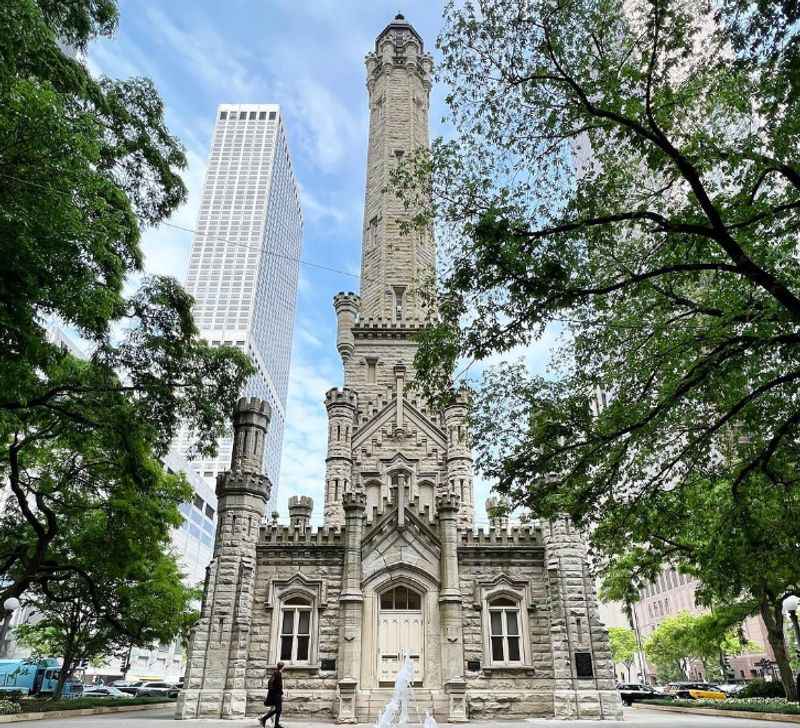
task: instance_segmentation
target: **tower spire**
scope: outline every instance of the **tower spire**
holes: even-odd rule
[[[422,38],[402,14],[398,14],[376,38],[375,50],[366,56],[370,119],[361,273],[361,320],[378,319],[401,322],[422,321],[426,317],[417,290],[435,274],[435,245],[431,234],[415,232],[401,233],[401,221],[409,217],[409,212],[395,195],[383,191],[389,186],[391,173],[404,157],[429,144],[428,130],[429,100],[433,64],[431,56],[425,52]]]

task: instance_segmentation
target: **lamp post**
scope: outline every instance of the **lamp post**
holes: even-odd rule
[[[4,616],[1,627],[0,625],[0,656],[5,657],[6,649],[5,640],[7,631],[11,620],[15,611],[20,607],[20,603],[18,599],[14,597],[9,597],[3,602]]]
[[[800,625],[797,612],[800,605],[800,597],[795,595],[791,595],[784,600],[783,605],[783,611],[788,614],[793,626],[795,636],[797,656],[800,658]]]

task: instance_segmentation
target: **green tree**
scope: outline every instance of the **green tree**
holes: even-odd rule
[[[111,0],[9,0],[0,4],[0,305],[0,472],[12,491],[0,531],[0,599],[38,589],[50,592],[81,577],[97,610],[109,614],[110,591],[95,583],[88,544],[127,559],[151,544],[161,544],[180,518],[176,505],[189,494],[185,482],[164,473],[159,461],[181,422],[186,422],[201,453],[211,453],[252,367],[243,353],[227,347],[215,349],[198,339],[191,313],[192,300],[172,278],[142,277],[141,228],[162,221],[186,198],[179,172],[186,164],[182,147],[165,126],[163,105],[150,80],[93,79],[84,65],[63,52],[62,43],[83,49],[95,36],[112,34],[118,21],[116,3]],[[90,361],[78,361],[47,339],[45,324],[52,317],[75,329],[93,348]],[[108,528],[91,543],[81,529],[94,518]],[[128,295],[124,284],[132,275],[140,280],[139,289]]]
[[[617,559],[632,543],[694,570],[707,582],[710,598],[754,599],[767,626],[788,696],[796,691],[783,644],[781,601],[800,585],[800,484],[797,473],[800,414],[800,273],[796,230],[800,208],[800,95],[795,93],[799,26],[796,4],[732,0],[714,4],[664,0],[536,0],[448,3],[439,45],[456,139],[421,152],[394,176],[395,189],[409,206],[424,209],[409,224],[440,224],[445,275],[438,290],[439,316],[422,336],[416,363],[421,389],[436,400],[446,398],[459,357],[481,360],[530,343],[549,326],[565,331],[553,381],[529,376],[523,366],[506,365],[484,375],[474,407],[477,465],[517,505],[527,505],[539,518],[567,512],[579,525],[592,524],[597,555]]]
[[[35,607],[41,618],[34,623],[22,625],[15,630],[19,642],[31,647],[36,657],[58,656],[62,658],[62,668],[54,695],[57,699],[62,695],[64,684],[82,661],[100,662],[112,656],[123,656],[131,646],[147,646],[158,642],[168,643],[181,633],[185,622],[197,616],[191,604],[196,595],[195,590],[186,587],[172,557],[151,553],[146,561],[126,564],[123,579],[117,574],[105,574],[105,581],[94,569],[92,587],[113,598],[108,601],[106,611],[98,612],[94,605],[94,595],[87,590],[88,582],[76,576],[59,584],[56,588],[26,594],[25,601]]]
[[[655,665],[660,678],[669,680],[678,672],[682,680],[688,680],[690,667],[693,662],[701,662],[707,679],[725,678],[726,672],[725,657],[759,650],[759,645],[741,641],[730,619],[738,617],[734,612],[725,610],[699,615],[692,615],[686,612],[664,618],[645,641],[645,652],[649,660]]]
[[[610,647],[614,664],[624,664],[627,674],[628,680],[631,680],[630,672],[636,658],[637,647],[635,635],[632,629],[616,627],[610,627],[608,630]]]

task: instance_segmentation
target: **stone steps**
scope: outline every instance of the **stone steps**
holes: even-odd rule
[[[410,717],[413,722],[424,719],[426,710],[438,719],[447,718],[448,699],[442,692],[423,688],[413,688],[412,693],[412,699],[410,703]],[[358,719],[364,721],[374,721],[392,697],[394,688],[377,688],[367,691],[360,692],[357,697],[356,708]]]

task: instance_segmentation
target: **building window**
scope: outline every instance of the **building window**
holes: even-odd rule
[[[400,321],[403,317],[403,309],[404,301],[405,287],[401,286],[394,286],[395,306],[395,320]]]
[[[376,375],[377,359],[367,359],[367,384],[376,384]]]
[[[296,596],[288,599],[284,602],[281,611],[280,654],[280,660],[288,663],[297,664],[309,663],[312,614],[312,605],[310,599],[300,596]]]
[[[382,611],[421,611],[421,597],[419,593],[404,586],[398,586],[382,593],[380,597],[380,607]]]
[[[250,111],[249,118],[251,120],[256,120],[256,113],[257,112],[253,111],[251,113]]]
[[[202,511],[205,504],[204,500],[197,494],[195,492],[193,500],[193,503],[196,508]]]
[[[273,112],[269,112],[269,120],[275,120],[276,116],[276,112],[272,111]]]
[[[259,120],[266,120],[267,116],[266,112],[262,111],[263,112],[259,112]]]
[[[220,111],[220,119],[222,120],[226,120],[227,118],[227,113],[226,111],[222,111],[221,113]]]
[[[593,670],[592,655],[588,652],[575,652],[575,659],[576,677],[579,679],[591,679],[594,675]]]
[[[247,116],[247,112],[243,111],[241,111],[239,115],[239,119],[242,120],[246,120]]]
[[[499,597],[492,600],[489,604],[491,660],[493,664],[520,664],[522,660],[520,637],[520,616],[519,603],[508,597]]]
[[[205,509],[205,513],[208,518],[213,520],[215,514],[215,510],[210,505],[206,504]]]

